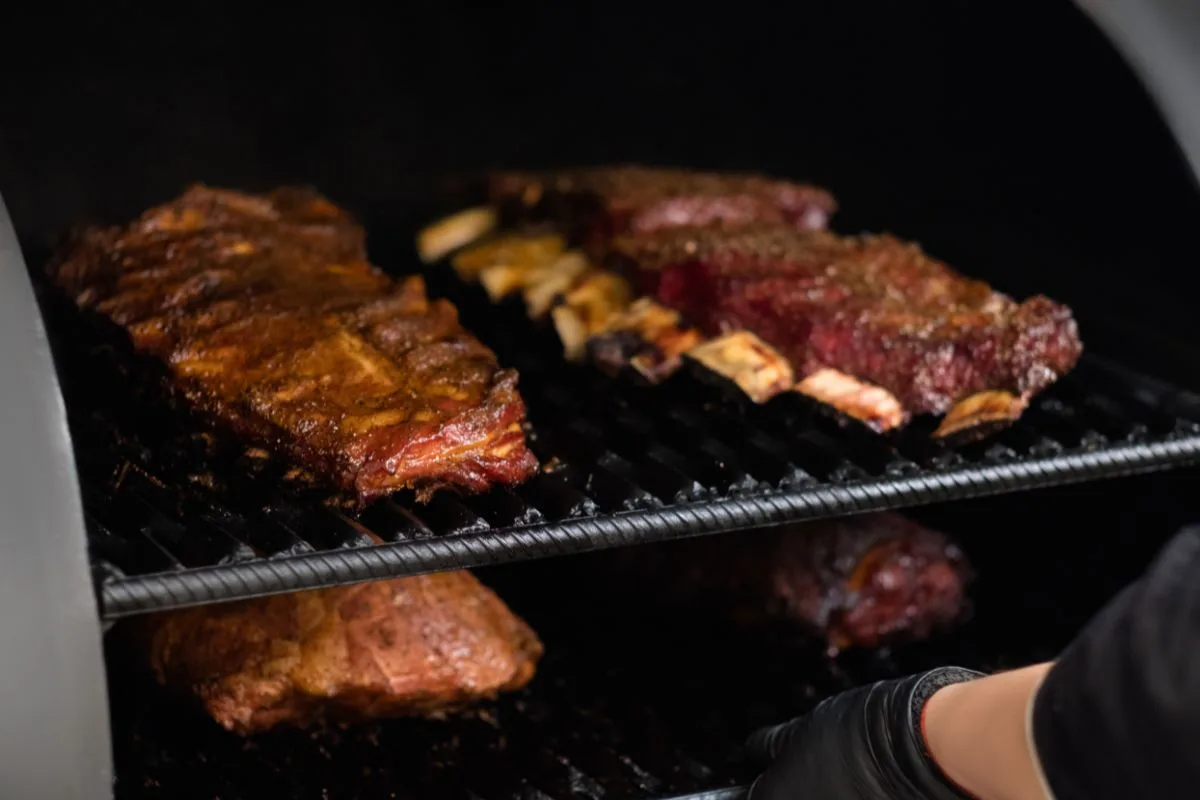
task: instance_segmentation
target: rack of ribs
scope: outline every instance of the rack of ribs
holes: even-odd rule
[[[123,328],[136,351],[166,367],[170,394],[256,445],[279,451],[323,481],[363,502],[402,488],[414,488],[422,498],[441,486],[473,491],[524,480],[537,469],[522,428],[525,412],[514,372],[500,368],[493,354],[461,327],[452,304],[427,298],[421,279],[393,280],[367,261],[364,231],[343,211],[309,190],[282,189],[260,196],[196,186],[174,201],[150,210],[128,226],[85,230],[49,267],[51,278],[82,307]]]
[[[627,165],[576,169],[550,173],[502,172],[489,176],[488,195],[506,220],[549,219],[563,225],[593,253],[604,250],[611,237],[627,233],[641,234],[681,225],[738,224],[768,221],[800,229],[824,228],[837,206],[831,194],[817,187],[753,174],[710,173],[679,169]]]
[[[350,721],[405,715],[426,715],[463,706],[525,685],[532,677],[543,648],[532,630],[469,572],[457,571],[367,583],[166,612],[134,621],[139,640],[147,646],[151,669],[162,686],[196,697],[212,717],[226,729],[243,734],[259,732],[282,724],[305,726],[325,720]]]
[[[833,403],[878,403],[902,408],[905,414],[948,414],[940,431],[1018,416],[1030,398],[1073,367],[1083,350],[1070,309],[1038,295],[1020,303],[924,254],[918,246],[886,235],[845,237],[822,231],[802,231],[781,225],[754,223],[731,228],[725,226],[679,227],[617,237],[612,243],[613,259],[646,295],[680,312],[710,336],[743,329],[753,332],[790,362],[802,390]]]
[[[669,310],[683,315],[670,329],[673,341],[688,342],[688,355],[733,380],[759,402],[792,387],[882,431],[901,425],[913,414],[945,414],[936,436],[983,430],[1018,418],[1032,397],[1074,366],[1083,349],[1070,310],[1041,296],[1018,302],[922,253],[918,246],[887,236],[840,237],[823,230],[836,205],[830,195],[819,188],[757,176],[739,176],[639,167],[611,167],[547,173],[499,173],[489,177],[490,200],[510,227],[549,221],[568,240],[580,243],[594,262],[629,278],[659,319]],[[581,336],[609,361],[648,358],[614,312],[610,324],[555,326],[573,343],[567,354],[582,352]],[[653,364],[635,368],[657,381],[679,365],[678,355],[651,347]],[[715,339],[700,343],[692,327]]]
[[[624,575],[645,579],[650,591],[669,604],[704,608],[745,626],[793,624],[824,637],[833,653],[846,648],[871,648],[900,641],[923,639],[964,619],[970,609],[966,590],[972,573],[963,552],[947,536],[895,514],[884,513],[786,526],[730,536],[706,537],[613,554]]]

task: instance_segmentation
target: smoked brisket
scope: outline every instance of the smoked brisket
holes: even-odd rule
[[[469,572],[458,571],[366,583],[161,613],[136,622],[148,645],[150,664],[160,684],[197,698],[219,725],[239,733],[253,733],[283,724],[303,726],[324,720],[350,721],[402,715],[424,715],[458,707],[523,686],[531,679],[543,648],[533,631]]]

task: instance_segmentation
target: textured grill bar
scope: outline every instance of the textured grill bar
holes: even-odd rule
[[[406,574],[487,565],[758,526],[780,522],[926,504],[1093,479],[1114,477],[1169,465],[1200,462],[1200,441],[1192,437],[1178,441],[1121,446],[1098,452],[1060,455],[1005,464],[972,464],[953,470],[896,479],[886,478],[667,507],[659,510],[610,515],[581,514],[549,523],[406,541],[349,550],[315,550],[301,540],[284,555],[183,570],[161,558],[147,566],[164,568],[150,574],[110,576],[99,588],[106,619],[146,611]]]
[[[789,394],[758,407],[699,367],[688,367],[657,388],[640,384],[632,374],[609,379],[590,368],[563,363],[554,333],[531,327],[517,305],[491,306],[481,292],[433,275],[430,288],[453,298],[478,334],[521,374],[521,389],[529,404],[532,448],[551,469],[520,487],[471,498],[442,493],[425,506],[402,492],[352,518],[316,503],[308,492],[279,480],[286,468],[267,457],[250,458],[235,445],[198,432],[175,412],[136,397],[111,344],[96,344],[96,331],[81,331],[70,313],[50,313],[85,494],[95,575],[104,618],[388,576],[493,564],[826,516],[902,507],[1122,475],[1200,462],[1200,399],[1095,357],[1086,357],[1077,370],[1038,398],[1018,424],[979,443],[955,447],[928,437],[934,421],[919,419],[899,433],[883,437],[801,395]]]

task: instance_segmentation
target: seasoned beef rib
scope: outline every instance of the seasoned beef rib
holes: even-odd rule
[[[700,226],[719,222],[728,225],[768,220],[801,229],[824,228],[837,206],[831,194],[817,187],[753,174],[711,173],[679,169],[625,165],[621,166],[586,168],[544,173],[506,172],[492,174],[489,181],[489,196],[509,220],[527,218],[552,219],[580,237],[591,250],[602,249],[613,236],[628,233],[639,234],[681,225]]]
[[[1020,303],[924,254],[919,247],[886,235],[843,237],[824,231],[800,231],[781,225],[753,224],[732,229],[720,226],[673,228],[619,237],[612,244],[615,259],[649,296],[682,313],[710,335],[741,329],[752,331],[790,360],[799,381],[829,368],[889,391],[909,413],[946,413],[957,404],[983,392],[1006,393],[1018,414],[1027,400],[1073,367],[1083,350],[1070,309],[1038,295]]]

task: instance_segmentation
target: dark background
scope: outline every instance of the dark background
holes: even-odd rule
[[[440,177],[487,167],[629,160],[765,170],[827,184],[842,199],[841,230],[884,229],[918,239],[940,256],[1017,294],[1043,290],[1077,307],[1089,342],[1105,350],[1123,347],[1127,334],[1098,324],[1119,318],[1140,336],[1153,327],[1186,342],[1197,332],[1188,307],[1197,283],[1191,221],[1200,219],[1200,197],[1170,136],[1134,76],[1097,30],[1066,0],[982,4],[971,0],[701,4],[519,3],[489,10],[444,0],[409,4],[101,3],[69,11],[50,4],[9,4],[0,74],[0,188],[23,238],[38,250],[72,221],[127,216],[197,180],[257,189],[281,182],[310,182],[364,217],[377,241],[407,241]],[[1172,344],[1138,340],[1138,357],[1157,358]]]
[[[767,171],[826,184],[839,195],[841,230],[886,229],[921,241],[934,252],[1016,294],[1045,290],[1079,310],[1088,345],[1183,380],[1200,381],[1191,346],[1197,335],[1194,221],[1200,220],[1200,196],[1168,133],[1133,75],[1099,33],[1065,0],[983,3],[978,0],[850,0],[719,4],[519,3],[486,10],[455,0],[416,3],[96,3],[71,9],[50,3],[9,2],[0,13],[0,189],[31,256],[75,221],[124,218],[198,180],[258,190],[282,182],[310,182],[364,218],[381,260],[395,259],[428,208],[441,178],[484,168],[630,160]],[[957,535],[982,568],[977,625],[946,647],[982,639],[1010,664],[1047,656],[1063,644],[1104,599],[1134,577],[1165,538],[1187,519],[1196,475],[1189,472],[934,508],[929,515]],[[709,717],[729,714],[725,739],[695,725],[714,753],[733,750],[753,721],[717,705],[776,691],[757,664],[682,657],[646,674],[655,661],[616,640],[599,639],[583,656],[629,653],[630,708],[695,702]],[[119,760],[136,779],[157,769],[147,741],[118,732]],[[506,594],[549,638],[558,604]],[[203,790],[246,767],[231,761],[227,772],[205,764],[176,774]],[[167,716],[182,740],[176,764],[196,755],[191,729]],[[718,664],[678,690],[679,665]],[[417,753],[350,744],[343,755]],[[946,662],[946,650],[936,650],[901,670]],[[617,634],[627,636],[628,609],[614,608]],[[596,684],[610,689],[606,662],[597,656]],[[512,569],[512,582],[537,588],[522,567]],[[344,769],[362,772],[362,763],[347,756]],[[300,749],[294,779],[307,776]],[[594,629],[573,625],[586,642]]]

